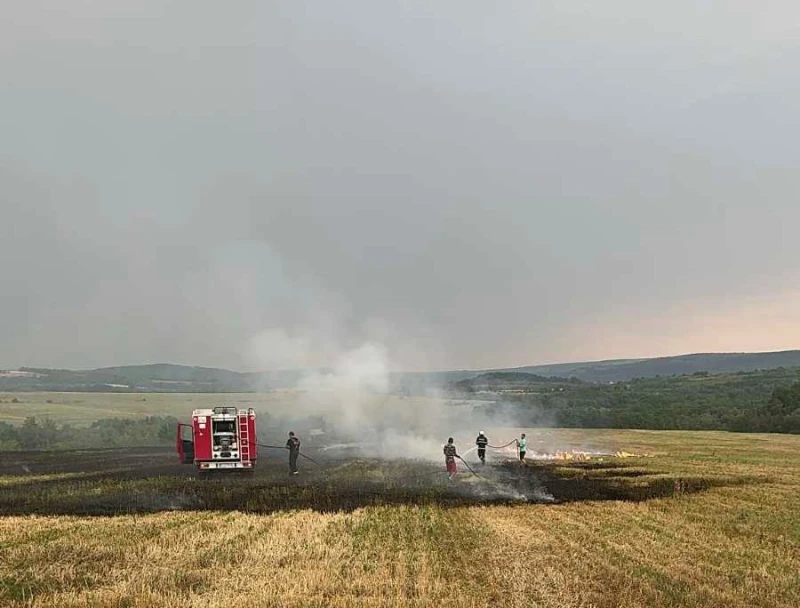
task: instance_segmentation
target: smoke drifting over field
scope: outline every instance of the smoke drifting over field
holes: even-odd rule
[[[478,467],[476,456],[473,452],[474,440],[479,430],[488,430],[493,426],[518,427],[516,420],[489,418],[483,404],[459,401],[449,398],[440,387],[431,387],[421,395],[405,396],[393,391],[389,348],[378,342],[365,342],[353,348],[340,350],[327,371],[307,371],[299,382],[298,393],[292,394],[293,404],[288,416],[293,420],[321,416],[333,432],[307,442],[322,455],[334,459],[341,466],[356,466],[359,460],[371,462],[382,470],[387,484],[429,490],[440,487],[445,478],[444,468],[438,474],[414,463],[404,467],[400,459],[443,464],[442,446],[452,435],[461,454]],[[508,476],[499,472],[478,478],[466,477],[478,483],[459,484],[454,490],[459,496],[478,501],[525,501],[548,502],[554,499],[542,488],[530,484],[521,491]],[[271,330],[259,335],[255,341],[268,363],[278,361],[281,348],[293,359],[306,359],[314,341],[306,337],[292,339],[286,330]],[[332,332],[323,332],[320,342],[330,349]],[[370,472],[359,483],[365,489],[371,488]],[[515,457],[516,452],[512,449],[499,458]],[[466,472],[465,464],[459,463],[459,470]],[[512,438],[504,437],[503,444]]]
[[[367,342],[353,349],[341,351],[328,371],[308,371],[299,383],[300,397],[291,412],[292,419],[322,415],[341,442],[326,446],[326,450],[352,453],[359,456],[384,459],[409,458],[440,461],[442,457],[442,445],[452,436],[462,452],[470,447],[478,431],[494,426],[517,426],[517,421],[490,419],[481,407],[452,400],[439,388],[431,387],[421,396],[405,397],[392,393],[390,354],[382,344]],[[308,343],[299,339],[290,350],[295,354]],[[261,347],[268,346],[262,339]]]
[[[365,462],[372,463],[357,484],[366,490],[372,486],[375,467],[381,471],[386,484],[430,490],[441,486],[445,479],[442,445],[452,436],[460,453],[478,475],[472,475],[465,463],[459,462],[460,482],[451,490],[464,498],[484,502],[501,501],[551,502],[556,499],[531,469],[521,469],[516,465],[517,448],[512,442],[530,422],[534,412],[516,407],[493,408],[494,402],[456,399],[441,387],[431,387],[420,395],[406,396],[397,392],[392,382],[390,353],[388,347],[376,342],[366,342],[351,349],[341,349],[328,370],[307,372],[300,382],[298,391],[286,394],[293,401],[288,417],[295,421],[320,415],[333,430],[322,437],[303,437],[306,446],[328,459],[357,473]],[[583,443],[567,446],[544,427],[541,432],[529,433],[528,457],[529,461],[587,461],[614,455],[614,451]],[[310,339],[288,340],[288,331],[268,333],[281,338],[273,345],[287,347],[292,356],[305,356],[303,350],[314,343]],[[491,445],[506,447],[488,450],[487,461],[498,466],[483,466],[478,463],[474,441],[479,430],[485,430]],[[421,460],[441,467],[438,479],[426,466],[417,466]],[[263,334],[258,341],[261,348],[270,348]],[[272,351],[267,358],[274,361],[278,354]],[[524,412],[525,424],[516,417]]]

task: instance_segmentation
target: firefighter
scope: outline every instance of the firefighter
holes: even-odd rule
[[[526,433],[522,433],[520,438],[518,441],[519,458],[520,462],[520,466],[526,466],[525,458],[527,447]]]
[[[293,431],[290,431],[288,441],[287,439],[286,447],[289,451],[289,461],[290,473],[293,475],[298,475],[297,462],[300,450],[300,441]]]
[[[451,481],[457,473],[457,468],[455,459],[460,457],[457,452],[457,450],[452,437],[450,437],[447,444],[444,446],[443,450],[447,471]]]
[[[477,447],[477,453],[480,460],[482,464],[485,464],[486,447],[489,441],[485,435],[483,431],[480,430],[475,442]]]

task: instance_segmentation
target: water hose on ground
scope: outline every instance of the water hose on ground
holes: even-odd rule
[[[464,459],[460,456],[456,456],[467,468],[473,475],[479,478],[481,478],[481,476],[476,473]]]
[[[314,459],[307,455],[302,452],[297,452],[300,456],[310,461],[322,469],[322,471],[329,475],[327,469],[320,463]],[[258,447],[269,449],[278,449],[283,450],[287,449],[286,446],[278,446],[258,443],[250,441],[249,444],[254,445]]]
[[[321,463],[299,451],[299,455],[320,467],[325,473],[329,475],[327,470]],[[268,449],[281,449],[279,450],[288,449],[284,446],[279,446],[249,442],[252,445]],[[476,478],[482,479],[482,477],[460,456],[456,456]],[[516,442],[516,439],[501,447],[506,447]],[[500,449],[493,446],[487,446],[494,449]]]

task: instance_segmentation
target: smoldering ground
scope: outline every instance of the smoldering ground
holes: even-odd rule
[[[224,473],[199,476],[193,466],[179,465],[171,448],[133,449],[0,453],[0,514],[50,514],[115,515],[180,510],[244,511],[263,514],[282,510],[311,509],[323,512],[346,511],[373,505],[437,505],[443,508],[470,505],[549,503],[608,500],[642,501],[684,493],[699,492],[715,486],[734,486],[765,481],[740,477],[681,477],[660,471],[649,461],[643,462],[613,459],[589,462],[535,462],[525,468],[510,459],[490,462],[476,470],[476,477],[463,469],[453,482],[448,481],[443,466],[423,461],[341,458],[328,456],[323,450],[308,450],[318,464],[302,460],[300,476],[289,476],[285,453],[263,451],[253,474]]]

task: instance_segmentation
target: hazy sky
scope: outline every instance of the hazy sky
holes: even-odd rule
[[[394,366],[409,369],[497,367],[559,361],[714,351],[768,350],[800,347],[800,4],[795,1],[475,1],[221,2],[217,0],[76,2],[5,0],[0,28],[0,368],[24,365],[79,367],[164,361],[245,369],[322,365],[367,341],[384,345]]]

